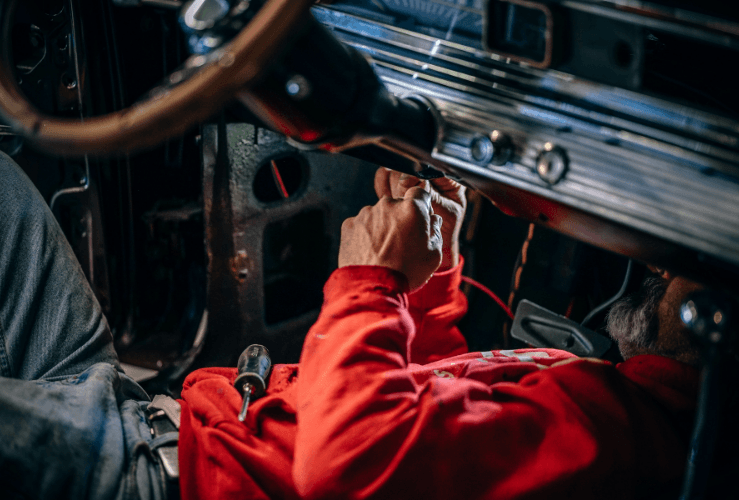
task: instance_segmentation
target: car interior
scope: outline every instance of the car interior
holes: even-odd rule
[[[321,309],[323,284],[337,265],[341,222],[377,200],[372,184],[376,168],[383,166],[429,179],[445,175],[467,186],[468,208],[460,241],[469,311],[459,326],[471,350],[552,347],[617,363],[622,359],[604,327],[609,305],[637,289],[654,265],[691,278],[707,286],[691,303],[693,317],[683,319],[701,344],[703,377],[692,446],[681,498],[723,497],[739,465],[732,448],[739,443],[736,302],[739,297],[739,101],[735,73],[739,58],[739,11],[731,2],[680,0],[45,0],[5,0],[0,7],[0,149],[13,158],[36,184],[64,231],[106,315],[124,368],[150,393],[177,396],[185,375],[204,366],[234,366],[247,344],[267,345],[274,363],[297,363],[305,335]]]

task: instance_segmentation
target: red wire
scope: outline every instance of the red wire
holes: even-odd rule
[[[473,279],[466,276],[462,276],[461,280],[477,288],[488,295],[490,297],[500,306],[509,317],[510,319],[514,319],[514,315],[510,308],[493,292],[488,288],[482,284],[478,282]]]
[[[283,198],[287,199],[290,195],[287,191],[280,173],[275,160],[271,160],[271,167],[273,175],[277,183]]]
[[[572,297],[569,303],[564,316],[569,319],[572,313],[574,307],[575,299],[576,298]]]

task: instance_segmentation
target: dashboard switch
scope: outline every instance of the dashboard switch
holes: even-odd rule
[[[476,136],[470,144],[470,155],[473,161],[479,164],[485,165],[491,162],[494,156],[494,145],[489,138],[482,136]]]
[[[481,165],[486,165],[490,164],[498,166],[506,164],[511,158],[513,149],[513,145],[509,137],[505,134],[495,129],[489,136],[476,136],[471,142],[469,147],[470,149],[469,153],[472,160]]]
[[[513,143],[508,135],[497,130],[494,130],[490,135],[490,139],[493,145],[492,164],[498,166],[504,165],[511,159],[513,152]]]
[[[568,160],[565,151],[561,148],[552,144],[551,142],[547,142],[537,157],[536,166],[536,171],[543,180],[552,185],[560,181],[564,176],[568,167]]]

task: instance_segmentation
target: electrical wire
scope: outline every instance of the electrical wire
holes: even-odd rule
[[[290,195],[287,190],[277,164],[275,160],[272,160],[270,163],[272,175],[280,193],[284,200],[290,197]]]
[[[575,303],[575,299],[573,296],[568,304],[565,314],[564,315],[564,316],[569,319],[570,318],[574,308]]]
[[[620,289],[616,294],[590,311],[586,316],[581,323],[581,326],[585,326],[598,314],[609,307],[623,296],[626,290],[631,277],[633,266],[633,262],[630,258],[628,261],[624,279]]]
[[[509,294],[507,307],[512,310],[515,297],[520,287],[521,276],[528,259],[528,250],[534,235],[535,224],[531,223],[528,228],[527,236],[523,243],[520,251],[516,269],[513,275],[511,290]]]
[[[482,284],[473,279],[466,276],[462,276],[461,278],[463,282],[469,283],[470,285],[474,286],[486,294],[494,300],[504,311],[511,320],[514,319],[514,315],[510,308],[493,292],[488,288]]]
[[[520,286],[521,276],[528,259],[528,250],[534,235],[535,224],[530,222],[528,229],[527,236],[524,241],[518,256],[511,282],[507,306],[508,310],[512,310],[514,306],[514,301]],[[503,347],[508,348],[510,341],[510,323],[506,322],[502,326],[503,342]]]

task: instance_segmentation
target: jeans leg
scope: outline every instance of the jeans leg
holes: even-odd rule
[[[0,375],[27,380],[44,379],[59,379],[80,373],[97,362],[109,363],[120,369],[108,324],[73,252],[49,208],[29,179],[9,157],[0,152]]]
[[[50,210],[31,182],[10,158],[0,152],[0,493],[0,497],[37,498],[78,498],[163,500],[160,465],[150,452],[151,435],[143,413],[149,397],[134,381],[122,373],[107,323],[78,262]]]
[[[148,398],[142,389],[108,363],[98,363],[77,375],[56,381],[39,380],[35,381],[0,378],[0,498],[59,500],[72,499],[113,500],[163,500],[163,483],[160,479],[161,466],[154,458],[150,445],[152,438],[144,413]]]

